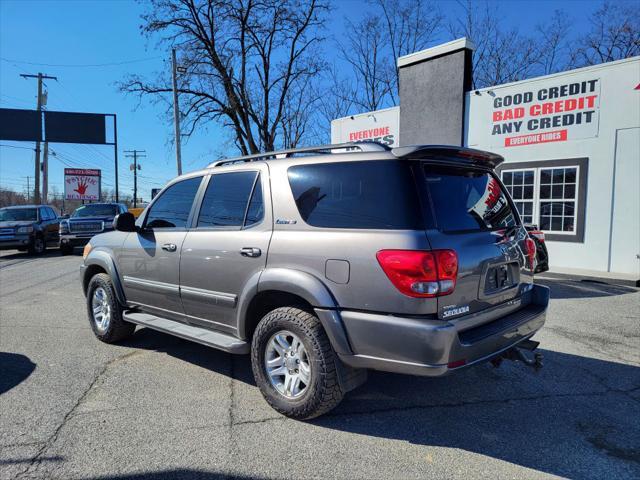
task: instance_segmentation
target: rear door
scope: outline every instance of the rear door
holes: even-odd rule
[[[271,211],[265,207],[270,197],[267,165],[256,165],[251,169],[212,174],[204,193],[199,211],[193,222],[193,226],[187,234],[182,249],[180,267],[180,287],[183,306],[189,322],[205,327],[235,332],[237,309],[241,297],[246,288],[257,288],[257,278],[265,267],[272,228]]]
[[[473,167],[421,162],[417,175],[425,210],[427,237],[433,249],[454,249],[458,256],[458,275],[455,289],[450,295],[438,297],[438,314],[440,318],[453,318],[482,310],[517,297],[532,280],[532,274],[525,255],[525,241],[527,234],[506,191],[497,177],[491,170]]]

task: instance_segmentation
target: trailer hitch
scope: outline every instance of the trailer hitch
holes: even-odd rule
[[[494,367],[499,367],[503,360],[519,361],[532,368],[537,372],[543,367],[543,355],[539,352],[533,352],[533,359],[525,353],[525,350],[532,352],[539,346],[539,342],[528,339],[521,342],[516,346],[504,352],[500,355],[492,359],[491,362]]]

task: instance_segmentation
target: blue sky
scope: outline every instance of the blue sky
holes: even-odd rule
[[[118,135],[120,166],[120,192],[132,193],[133,181],[123,150],[135,149],[146,150],[147,157],[141,161],[142,169],[139,184],[142,196],[148,200],[151,187],[159,187],[176,175],[174,150],[169,140],[173,134],[171,121],[163,113],[163,108],[146,101],[139,105],[137,98],[119,93],[115,84],[131,72],[146,75],[169,68],[167,51],[157,49],[154,41],[142,36],[139,31],[140,15],[145,6],[130,0],[0,0],[0,108],[35,108],[37,80],[24,80],[19,74],[41,72],[58,77],[58,81],[46,81],[49,110],[115,113],[118,118]],[[550,16],[555,9],[561,8],[568,12],[574,21],[574,33],[587,29],[588,15],[599,5],[600,1],[532,1],[500,0],[496,2],[506,25],[527,31]],[[103,188],[112,189],[114,183],[113,146],[50,144],[57,157],[50,159],[50,185],[62,190],[64,164],[87,168],[100,168],[103,172]],[[24,192],[28,175],[33,176],[33,143],[1,141],[0,150],[0,186]],[[227,131],[212,125],[194,134],[183,147],[183,170],[197,170],[222,154],[234,155],[238,153],[221,146],[228,137]],[[343,33],[345,15],[357,20],[368,4],[359,0],[336,0],[330,34],[339,38]],[[449,19],[460,14],[460,7],[452,0],[438,2]],[[450,40],[445,33],[441,41]],[[85,65],[103,64],[99,68]]]

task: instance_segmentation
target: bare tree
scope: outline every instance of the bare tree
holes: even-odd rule
[[[386,44],[380,32],[383,27],[381,19],[377,16],[368,14],[360,22],[354,23],[347,19],[345,36],[348,42],[339,44],[342,55],[342,59],[352,67],[355,78],[355,85],[353,91],[354,103],[365,110],[377,110],[385,101],[390,92],[391,85],[389,77],[390,65],[393,60],[386,49]]]
[[[355,105],[366,110],[374,110],[399,103],[398,95],[399,75],[397,67],[397,57],[426,48],[433,41],[442,21],[442,17],[434,3],[426,0],[367,0],[372,7],[359,22],[346,21],[346,42],[338,44],[343,58],[352,67],[355,80],[352,90]]]
[[[578,41],[580,47],[573,53],[572,62],[574,67],[584,66],[608,62],[640,55],[640,10],[636,4],[612,3],[606,0],[600,8],[593,13],[590,19],[591,30]]]
[[[537,59],[541,75],[545,75],[555,73],[567,69],[570,63],[570,40],[569,36],[570,28],[570,21],[566,13],[561,10],[556,10],[550,20],[546,23],[537,25],[535,32],[538,37],[536,42],[538,52]]]
[[[254,153],[275,148],[284,142],[277,137],[287,131],[290,136],[285,142],[300,142],[300,134],[290,135],[294,130],[300,130],[294,123],[301,120],[305,98],[298,98],[303,92],[302,86],[312,80],[324,67],[318,50],[328,5],[325,0],[151,0],[147,11],[143,16],[142,31],[152,37],[159,36],[161,44],[170,44],[179,50],[186,73],[180,76],[179,87],[182,114],[187,137],[199,126],[213,120],[231,128],[234,133],[235,144],[242,154]],[[157,101],[169,101],[164,94],[171,91],[168,74],[161,74],[156,80],[149,80],[133,75],[120,85],[122,91],[154,96]],[[286,117],[292,104],[297,104],[298,115]]]
[[[463,10],[464,14],[449,26],[450,33],[455,37],[468,37],[475,45],[476,49],[473,56],[473,87],[478,88],[525,79],[529,77],[536,69],[538,61],[538,51],[535,43],[532,39],[520,34],[516,29],[505,30],[501,28],[500,17],[487,1],[484,5],[468,0],[464,2],[458,0],[458,4]]]
[[[394,105],[398,104],[399,78],[399,70],[397,66],[397,58],[426,48],[433,42],[442,26],[443,16],[433,1],[421,0],[369,0],[372,4],[377,5],[383,15],[383,29],[385,42],[391,56],[392,74],[387,74],[391,79],[389,94]]]

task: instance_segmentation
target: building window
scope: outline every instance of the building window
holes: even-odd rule
[[[577,205],[579,166],[573,166],[546,168],[538,168],[503,170],[501,174],[503,182],[510,193],[524,223],[537,223],[540,229],[546,232],[563,235],[576,235]]]
[[[543,231],[558,232],[574,232],[576,223],[576,190],[577,166],[567,168],[560,168],[540,169],[540,194],[539,226]]]
[[[535,177],[535,170],[520,170],[506,171],[502,173],[502,180],[510,194],[519,213],[524,223],[533,223],[534,199]]]

